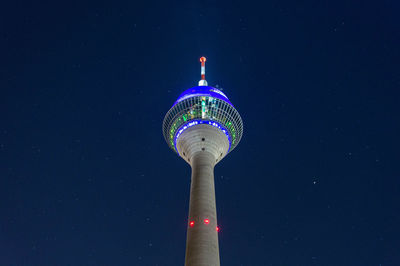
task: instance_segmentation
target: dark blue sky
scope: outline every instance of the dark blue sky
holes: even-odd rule
[[[1,6],[0,17],[0,265],[20,266],[119,265],[183,265],[189,195],[190,167],[169,149],[162,136],[161,126],[164,115],[184,90],[196,85],[200,77],[199,56],[207,56],[207,79],[210,85],[220,85],[243,117],[245,134],[239,146],[215,168],[220,243],[221,265],[278,266],[400,266],[400,222],[399,205],[400,183],[399,151],[400,23],[398,1],[185,1],[179,2],[161,1],[65,2],[51,1],[41,2],[15,1]]]

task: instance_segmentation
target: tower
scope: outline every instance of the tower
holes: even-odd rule
[[[214,166],[236,147],[242,137],[243,127],[242,118],[224,93],[215,88],[208,86],[205,76],[205,57],[201,57],[201,79],[197,87],[194,87],[183,92],[165,116],[163,123],[163,131],[164,137],[169,146],[173,150],[190,165],[192,169],[189,210],[185,262],[185,266],[219,266],[218,228],[217,221],[214,182]]]

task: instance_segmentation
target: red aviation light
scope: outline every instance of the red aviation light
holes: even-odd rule
[[[200,58],[200,62],[202,63],[206,62],[206,58],[204,56]]]
[[[190,227],[193,227],[195,223],[194,221],[190,221],[189,224]]]
[[[205,224],[209,224],[210,223],[209,219],[205,219],[204,222]]]
[[[217,225],[216,227],[216,231],[219,232],[220,230],[220,229]]]

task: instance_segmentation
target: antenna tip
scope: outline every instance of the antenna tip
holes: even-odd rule
[[[204,56],[200,58],[200,62],[202,63],[206,62],[206,58]]]

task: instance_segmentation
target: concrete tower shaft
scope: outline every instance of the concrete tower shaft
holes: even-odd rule
[[[219,266],[219,254],[217,230],[217,219],[214,180],[214,166],[218,162],[226,155],[229,149],[229,143],[228,138],[220,129],[208,124],[198,124],[185,130],[177,140],[176,146],[179,154],[184,159],[191,165],[192,171],[188,222],[185,266]]]
[[[190,200],[189,209],[189,221],[187,233],[187,237],[185,263],[186,266],[220,266],[218,240],[216,207],[214,181],[214,172],[215,158],[212,153],[205,151],[201,151],[194,154],[191,160],[192,173],[191,178]]]

